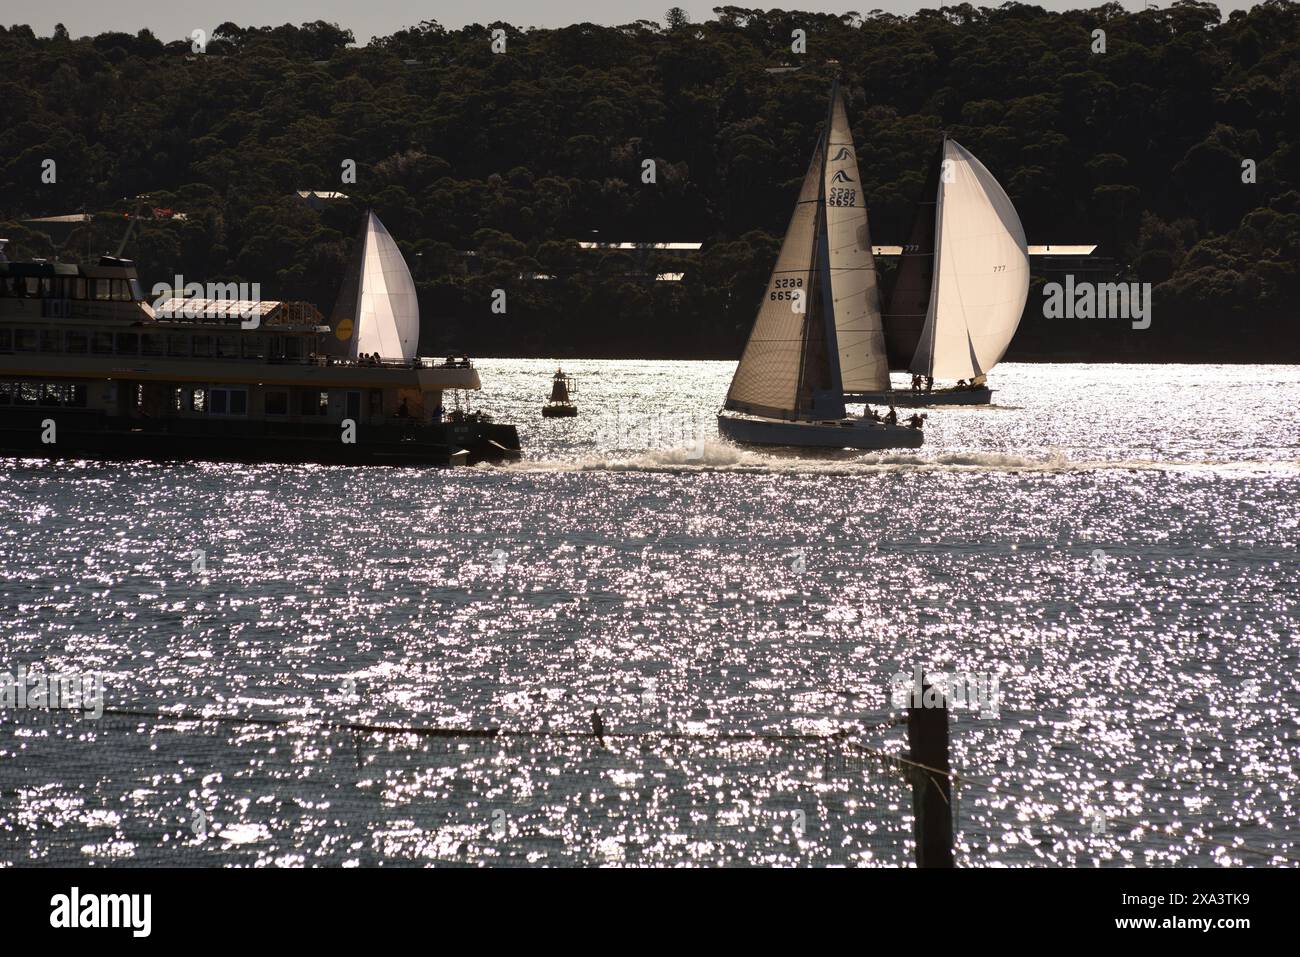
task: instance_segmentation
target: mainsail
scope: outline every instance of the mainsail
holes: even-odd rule
[[[842,98],[836,91],[833,95],[824,187],[830,290],[843,391],[854,392],[888,389],[889,380],[876,268],[872,251],[864,193],[861,183],[852,136]]]
[[[748,341],[728,391],[725,409],[756,415],[795,420],[842,418],[844,411],[836,347],[835,302],[828,289],[832,281],[826,224],[827,142],[828,123],[815,150]]]
[[[409,360],[416,355],[419,336],[419,310],[416,290],[408,268],[396,243],[376,215],[368,211],[357,246],[331,319],[333,338],[337,352],[350,358],[377,353],[383,358]]]
[[[1028,252],[1021,222],[1004,190],[980,162],[954,140],[945,139],[942,172],[938,182],[935,217],[935,262],[925,323],[910,369],[915,373],[938,378],[972,378],[984,374],[1003,357],[1016,330],[1027,299],[1029,278]]]

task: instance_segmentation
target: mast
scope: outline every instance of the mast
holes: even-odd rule
[[[928,311],[933,275],[935,249],[936,205],[943,158],[942,142],[929,163],[920,198],[915,204],[910,230],[898,264],[883,321],[890,370],[908,370],[917,349]]]
[[[362,274],[365,258],[365,250],[371,211],[368,207],[361,222],[340,290],[331,313],[329,323],[331,331],[324,339],[320,349],[325,354],[340,357],[356,358],[359,327],[358,318]]]
[[[818,253],[816,259],[820,260],[821,293],[826,350],[831,374],[830,389],[835,395],[840,397],[840,408],[837,417],[843,417],[842,382],[835,316],[834,292],[831,280],[826,186],[826,169],[828,160],[835,106],[839,91],[838,76],[833,79],[827,115],[822,136],[822,157],[819,181],[818,223],[817,227]],[[814,400],[814,407],[821,405]]]
[[[927,305],[926,319],[917,351],[909,370],[932,379],[934,375],[938,296],[941,273],[941,256],[945,185],[947,175],[951,170],[951,166],[946,169],[948,136],[945,131],[941,144],[938,181],[936,186],[933,235],[934,239],[933,253],[931,261],[931,282]]]

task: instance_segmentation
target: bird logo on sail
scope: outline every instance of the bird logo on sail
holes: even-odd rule
[[[851,176],[850,178],[844,170],[838,170],[832,178],[833,183],[855,182]]]
[[[853,159],[853,155],[847,146],[841,146],[838,153],[832,158],[832,162],[844,161]]]

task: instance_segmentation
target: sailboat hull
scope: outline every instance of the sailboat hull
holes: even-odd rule
[[[811,448],[877,450],[921,447],[924,439],[921,430],[903,426],[873,423],[860,419],[848,419],[812,422],[804,422],[724,414],[718,416],[719,431],[722,436],[735,442],[746,444]]]
[[[991,403],[992,390],[986,387],[976,389],[962,388],[939,389],[928,392],[908,390],[854,393],[846,393],[844,397],[846,402],[854,403],[858,402],[876,405],[892,405],[896,407],[924,407],[944,405],[987,405]]]

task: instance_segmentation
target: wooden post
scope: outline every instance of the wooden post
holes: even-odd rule
[[[953,835],[952,794],[949,757],[949,735],[947,703],[940,688],[932,688],[919,673],[915,687],[921,688],[922,701],[913,699],[908,709],[908,736],[911,761],[937,770],[912,769],[917,867],[953,867]],[[939,698],[934,707],[924,707],[926,696]]]

